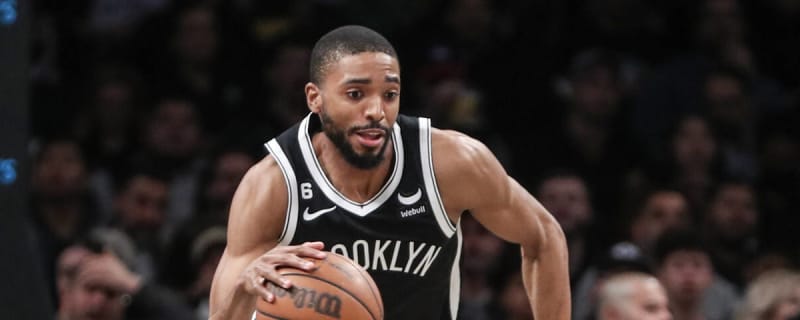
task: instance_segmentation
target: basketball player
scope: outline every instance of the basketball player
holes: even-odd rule
[[[428,119],[398,115],[401,89],[400,67],[394,48],[384,37],[369,29],[357,26],[345,26],[329,32],[316,42],[310,61],[310,82],[304,87],[310,115],[266,145],[270,154],[248,171],[235,194],[230,213],[227,247],[216,272],[210,299],[212,319],[251,319],[257,299],[275,300],[264,284],[270,282],[287,288],[293,285],[277,273],[275,268],[287,266],[312,271],[312,266],[302,258],[325,258],[325,250],[345,255],[366,269],[378,284],[385,307],[385,319],[455,319],[459,300],[459,263],[461,239],[458,223],[462,212],[469,210],[478,221],[502,238],[521,244],[523,277],[529,302],[537,319],[569,319],[570,301],[566,246],[562,230],[541,204],[507,174],[493,155],[482,143],[460,133],[432,128]]]

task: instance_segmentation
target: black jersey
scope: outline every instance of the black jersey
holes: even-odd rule
[[[324,241],[327,250],[347,256],[368,271],[375,281],[381,293],[387,320],[455,319],[459,300],[460,286],[459,260],[462,240],[459,228],[449,220],[440,197],[433,169],[430,138],[431,130],[429,119],[399,115],[392,131],[394,151],[393,167],[382,189],[371,199],[362,203],[352,201],[336,190],[321,168],[312,146],[311,135],[320,131],[319,117],[312,113],[302,121],[265,145],[280,167],[287,183],[289,199],[285,223],[279,245],[294,245],[309,241]]]

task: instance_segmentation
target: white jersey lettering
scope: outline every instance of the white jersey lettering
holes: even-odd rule
[[[421,276],[425,276],[426,273],[431,265],[438,255],[438,254],[442,247],[433,246],[429,246],[428,251],[419,263],[414,271],[414,274],[418,274]],[[422,271],[420,275],[419,273],[420,269]]]
[[[375,245],[373,258],[372,263],[373,269],[378,269],[378,262],[380,262],[381,270],[387,270],[386,258],[384,255],[385,251],[391,243],[391,241],[384,241],[382,246],[381,244],[382,240],[375,240]]]
[[[369,269],[370,265],[369,252],[369,248],[367,241],[363,240],[358,240],[353,243],[353,255],[352,260],[358,264],[365,269]],[[363,254],[363,260],[362,262],[361,255],[359,253]]]
[[[377,240],[370,242],[362,239],[354,241],[350,246],[343,244],[336,244],[331,247],[331,252],[343,255],[347,257],[366,270],[390,272],[397,272],[424,277],[437,258],[442,248],[441,246],[430,245],[426,243],[416,243],[412,241],[392,240]],[[387,252],[391,248],[391,259],[387,259]],[[426,252],[422,254],[426,247]],[[402,254],[407,252],[407,255]]]

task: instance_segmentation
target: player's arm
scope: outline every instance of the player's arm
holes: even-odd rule
[[[564,234],[557,222],[535,198],[507,174],[496,158],[486,146],[474,139],[453,131],[434,130],[432,134],[433,158],[439,188],[451,219],[456,221],[461,211],[469,210],[478,221],[495,234],[508,241],[520,244],[522,253],[522,270],[523,280],[536,319],[570,319],[570,293],[566,242]]]
[[[256,301],[259,297],[272,302],[274,298],[266,288],[265,280],[286,287],[291,285],[287,280],[279,276],[275,269],[280,266],[288,266],[308,270],[312,269],[301,257],[325,258],[321,251],[323,243],[310,243],[299,246],[277,247],[284,224],[287,204],[287,194],[286,185],[279,167],[272,157],[267,157],[250,169],[241,182],[234,196],[231,206],[228,226],[227,245],[214,276],[210,296],[210,319],[250,319],[255,308]]]

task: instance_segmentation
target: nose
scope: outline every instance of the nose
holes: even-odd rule
[[[382,121],[385,115],[384,110],[384,103],[380,96],[370,99],[367,103],[365,113],[365,117],[372,122]]]

